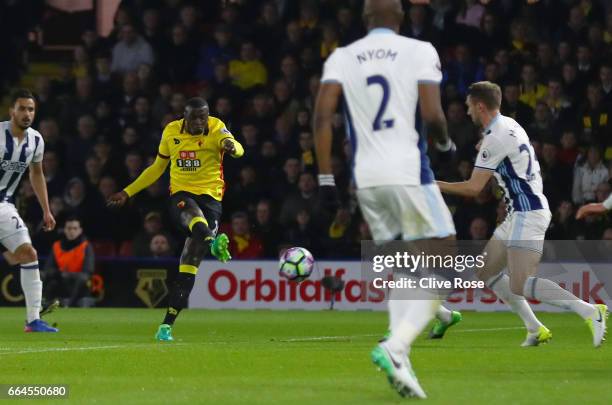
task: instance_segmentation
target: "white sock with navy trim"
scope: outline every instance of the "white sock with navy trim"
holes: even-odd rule
[[[573,311],[584,319],[588,318],[594,314],[596,310],[594,306],[580,299],[551,280],[534,277],[529,277],[525,283],[524,288],[524,296],[533,299],[568,310]]]
[[[39,265],[37,261],[29,263],[23,264],[22,263],[20,273],[21,284],[24,294],[26,303],[27,315],[27,322],[29,323],[40,318],[40,314],[42,297],[42,282],[40,278]]]
[[[518,314],[523,321],[527,330],[532,333],[537,332],[542,324],[536,317],[527,301],[524,297],[513,294],[510,288],[510,284],[509,277],[503,273],[492,277],[486,282],[486,286],[490,289],[494,291],[498,298],[500,298],[514,312]]]

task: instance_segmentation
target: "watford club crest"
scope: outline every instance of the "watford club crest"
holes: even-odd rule
[[[140,269],[137,273],[138,283],[135,290],[135,293],[146,306],[150,308],[154,308],[168,295],[168,289],[166,283],[167,271],[162,269]]]

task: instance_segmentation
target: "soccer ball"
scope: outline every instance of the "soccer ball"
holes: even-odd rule
[[[279,262],[279,272],[280,276],[284,277],[291,281],[300,282],[309,277],[313,270],[314,264],[314,259],[311,253],[307,249],[300,247],[293,247],[286,250],[281,256]]]

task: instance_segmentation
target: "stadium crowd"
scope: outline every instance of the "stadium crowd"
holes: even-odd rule
[[[225,159],[226,187],[222,230],[228,231],[234,258],[276,257],[279,247],[290,245],[307,246],[318,257],[359,257],[361,239],[370,239],[369,230],[359,214],[350,179],[351,143],[345,139],[344,120],[340,110],[335,121],[334,172],[344,205],[336,212],[327,212],[317,204],[316,160],[310,119],[324,61],[336,47],[345,45],[365,34],[361,21],[359,0],[266,0],[193,2],[177,0],[122,1],[116,14],[114,29],[106,39],[98,36],[93,28],[85,30],[71,62],[63,64],[61,78],[38,77],[34,91],[38,98],[36,127],[46,138],[44,165],[53,213],[59,219],[77,215],[99,255],[110,254],[164,257],[178,255],[179,237],[167,218],[168,185],[166,177],[136,197],[127,209],[112,211],[105,207],[106,198],[131,182],[154,158],[163,127],[181,115],[187,98],[197,95],[207,98],[212,114],[224,121],[246,150],[243,159]],[[589,201],[603,201],[611,191],[612,126],[612,8],[597,0],[524,2],[520,1],[433,0],[429,6],[407,3],[402,35],[433,42],[441,58],[443,74],[442,93],[449,131],[459,150],[452,162],[439,160],[432,148],[430,155],[438,179],[465,180],[471,173],[480,134],[466,114],[465,93],[471,83],[485,79],[500,84],[503,91],[502,113],[514,117],[527,131],[535,147],[554,218],[547,237],[551,239],[612,239],[612,221],[606,216],[578,223],[573,219],[577,206]],[[475,200],[449,199],[460,239],[487,239],[506,213],[498,191],[492,186]],[[39,232],[41,215],[32,189],[25,179],[17,203],[33,232],[35,245],[44,255],[58,236]]]

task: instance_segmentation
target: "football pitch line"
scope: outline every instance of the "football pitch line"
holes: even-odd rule
[[[363,334],[361,335],[331,336],[303,337],[305,338],[293,338],[280,340],[280,342],[306,342],[310,341],[343,340],[348,340],[354,338],[377,337],[381,337],[381,334]],[[501,327],[499,328],[489,328],[467,329],[461,329],[453,330],[452,333],[459,333],[482,332],[490,332],[511,330],[515,330],[524,329],[524,327]]]
[[[61,347],[37,349],[29,349],[13,351],[9,348],[4,348],[0,347],[0,356],[31,354],[41,353],[56,352],[88,351],[111,350],[119,350],[123,349],[161,347],[167,348],[179,346],[192,345],[205,345],[212,344],[216,345],[223,344],[238,343],[236,342],[229,342],[218,341],[214,342],[173,343],[167,344],[152,343],[142,344],[109,345],[99,346],[67,347]],[[359,334],[357,335],[320,336],[293,338],[278,340],[278,342],[289,343],[327,341],[339,341],[348,340],[356,338],[362,338],[381,337],[381,334]],[[490,332],[525,329],[522,327],[501,327],[499,328],[458,329],[453,331],[453,333]]]
[[[96,346],[72,347],[62,347],[39,349],[30,349],[14,351],[10,351],[10,348],[0,348],[0,356],[13,355],[37,353],[56,352],[83,351],[109,350],[120,349],[128,349],[142,347],[171,347],[168,345],[163,346],[155,343],[151,343],[147,344],[136,344]],[[176,343],[170,346],[183,346],[186,343]]]

